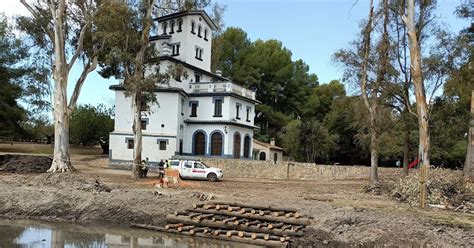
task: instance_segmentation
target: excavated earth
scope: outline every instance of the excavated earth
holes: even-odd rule
[[[48,157],[44,156],[22,155],[17,155],[8,154],[4,155],[0,155],[0,172],[21,173],[42,173],[46,172],[51,165],[52,159]]]
[[[291,247],[372,247],[376,246],[393,247],[474,247],[474,216],[468,213],[448,212],[444,210],[421,210],[403,203],[398,203],[388,195],[372,195],[364,193],[363,187],[366,182],[362,180],[318,181],[286,181],[255,179],[226,179],[220,182],[212,183],[204,181],[184,181],[178,188],[162,189],[154,186],[157,181],[156,175],[152,173],[150,178],[139,180],[132,179],[129,172],[104,169],[103,160],[91,160],[85,165],[76,165],[77,172],[59,174],[35,173],[19,174],[25,172],[23,163],[17,162],[16,170],[10,169],[14,160],[10,159],[6,168],[4,161],[0,163],[4,172],[0,172],[0,217],[19,219],[36,219],[78,222],[103,222],[127,225],[134,223],[160,225],[164,225],[166,214],[186,209],[195,203],[211,200],[241,202],[258,205],[270,205],[296,208],[308,216],[312,216],[312,223],[305,232],[305,236],[291,243]]]

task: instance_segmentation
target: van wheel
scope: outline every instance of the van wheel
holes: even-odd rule
[[[184,179],[181,174],[180,172],[179,174],[179,178],[182,180],[184,180]]]
[[[214,182],[217,181],[217,175],[214,173],[209,173],[207,176],[207,177],[210,182]]]

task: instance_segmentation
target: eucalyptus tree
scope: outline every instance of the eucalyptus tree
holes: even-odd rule
[[[39,50],[47,54],[54,83],[53,106],[54,128],[54,148],[53,161],[49,172],[65,172],[74,170],[70,160],[69,139],[69,116],[75,107],[83,85],[89,73],[95,70],[98,62],[98,54],[105,44],[104,40],[98,40],[93,25],[94,19],[107,1],[91,0],[77,0],[73,1],[61,0],[52,1],[46,0],[19,0],[30,13],[30,16],[19,17],[18,22],[20,29],[29,35]],[[82,71],[79,78],[74,83],[74,90],[69,100],[67,93],[70,72],[79,60],[83,61]],[[85,53],[86,36],[90,36],[95,44],[90,46],[93,52]]]
[[[407,29],[407,33],[410,53],[410,66],[411,74],[415,90],[416,107],[419,127],[419,148],[418,150],[420,162],[424,168],[428,168],[430,165],[430,159],[429,154],[430,144],[429,121],[429,106],[426,99],[426,91],[423,79],[422,57],[419,40],[421,36],[420,32],[417,32],[415,16],[416,12],[415,7],[415,0],[407,0],[406,5],[402,10],[405,9],[406,13],[402,13],[402,19]],[[432,4],[431,1],[421,1],[418,5],[421,13]]]
[[[368,113],[368,122],[370,137],[371,170],[370,175],[370,179],[373,185],[378,182],[378,170],[377,172],[379,157],[379,138],[381,130],[380,125],[381,113],[385,103],[383,87],[390,79],[391,66],[389,62],[389,53],[390,43],[388,35],[388,25],[389,19],[388,0],[381,0],[380,9],[376,14],[374,10],[373,0],[370,1],[368,18],[361,32],[362,39],[352,43],[354,48],[347,50],[339,50],[334,55],[334,59],[345,66],[344,78],[354,81],[359,88],[362,101]],[[377,31],[377,26],[381,30],[380,39],[374,49],[372,39],[373,33]]]

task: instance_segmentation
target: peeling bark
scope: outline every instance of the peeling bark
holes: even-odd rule
[[[55,82],[54,85],[54,120],[55,140],[53,158],[52,164],[48,172],[65,172],[72,171],[73,169],[70,159],[69,146],[69,115],[67,107],[67,94],[68,74],[65,50],[65,33],[66,31],[64,25],[65,1],[61,1],[56,5],[50,3],[50,7],[53,19],[54,40],[54,63],[53,78]]]
[[[69,145],[69,116],[67,106],[67,88],[58,85],[67,85],[67,78],[64,77],[58,80],[55,80],[54,103],[54,134],[55,138],[53,158],[52,164],[48,172],[65,172],[74,171],[70,160]]]
[[[430,148],[429,119],[429,108],[426,99],[425,87],[424,87],[421,63],[421,54],[417,36],[417,31],[415,23],[415,0],[408,0],[407,11],[407,15],[402,17],[403,22],[407,28],[411,63],[410,67],[414,84],[415,91],[416,105],[419,128],[419,150],[418,152],[420,161],[424,176],[428,175],[428,171],[430,164],[429,150]],[[420,199],[426,199],[426,188],[422,188]],[[427,178],[421,178],[420,181],[425,182]],[[422,202],[421,207],[427,207]]]
[[[422,164],[430,166],[429,151],[429,143],[430,143],[428,107],[423,79],[421,64],[421,58],[420,47],[418,43],[416,28],[414,21],[415,15],[415,7],[414,0],[408,0],[407,15],[402,18],[407,28],[410,52],[411,69],[415,90],[416,104],[419,126],[419,154]]]
[[[79,96],[80,90],[88,74],[96,68],[97,64],[97,53],[91,56],[79,79],[76,83],[74,92],[69,105],[67,96],[68,78],[70,70],[75,63],[77,59],[83,51],[83,45],[85,34],[89,29],[92,24],[92,19],[98,12],[101,5],[82,23],[78,24],[81,30],[77,42],[77,46],[74,50],[74,55],[68,64],[66,57],[68,48],[66,46],[68,38],[66,24],[69,17],[66,10],[70,4],[67,0],[49,1],[45,1],[44,5],[39,2],[31,5],[25,0],[19,0],[25,6],[35,19],[50,18],[52,19],[41,27],[44,31],[52,44],[53,50],[51,53],[53,62],[52,69],[54,84],[53,110],[54,124],[54,151],[52,164],[48,172],[66,172],[73,171],[73,167],[70,160],[69,137],[69,117],[74,107]],[[44,16],[44,11],[48,11],[51,16]]]
[[[136,92],[132,94],[133,101],[132,105],[134,116],[133,124],[134,142],[134,148],[132,174],[134,178],[139,178],[141,169],[140,165],[142,160],[142,141],[141,118],[141,95]]]

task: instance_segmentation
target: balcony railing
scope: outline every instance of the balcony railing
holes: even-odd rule
[[[251,90],[230,82],[199,82],[201,83],[196,83],[190,84],[191,91],[194,93],[208,93],[206,92],[213,93],[232,93],[251,99],[256,100],[256,96],[255,92]]]

